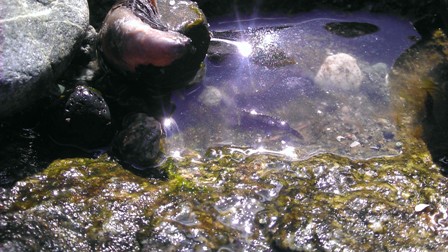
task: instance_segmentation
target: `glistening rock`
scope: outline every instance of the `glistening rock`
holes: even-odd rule
[[[143,170],[155,166],[160,161],[162,156],[163,156],[161,140],[163,135],[162,132],[162,126],[158,121],[151,117],[150,117],[143,113],[137,113],[126,116],[123,122],[123,128],[115,137],[113,144],[113,154],[122,161],[133,166],[135,168]]]

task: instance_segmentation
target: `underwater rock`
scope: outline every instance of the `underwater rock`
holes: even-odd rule
[[[37,1],[33,0],[4,1],[0,8],[0,46],[1,50],[0,71],[0,117],[9,116],[28,107],[49,93],[54,87],[54,82],[66,69],[70,63],[79,44],[85,35],[89,20],[89,14],[86,0]]]
[[[373,33],[379,31],[379,27],[373,24],[356,22],[331,22],[333,23],[328,23],[325,25],[325,29],[332,33],[342,37],[351,38],[357,37]]]
[[[386,79],[388,72],[388,66],[384,63],[377,63],[366,68],[363,68],[365,75],[362,82],[361,89],[368,95],[371,100],[381,102],[386,102],[389,100],[390,92],[390,87]]]
[[[199,69],[207,51],[210,38],[208,30],[208,25],[202,12],[197,6],[197,4],[190,1],[171,1],[165,0],[155,1],[133,0],[121,0],[114,5],[106,17],[99,33],[99,41],[98,50],[100,57],[111,70],[127,78],[137,82],[151,89],[166,89],[183,86],[193,79]]]
[[[132,165],[134,168],[141,169],[150,168],[157,164],[157,163],[163,155],[161,142],[162,136],[162,126],[157,120],[142,113],[136,113],[138,114],[133,114],[126,117],[123,122],[123,129],[115,137],[112,148],[113,148],[113,154],[122,161]]]
[[[113,134],[111,115],[107,103],[98,91],[90,87],[79,85],[72,92],[62,96],[58,102],[57,100],[56,110],[51,120],[51,129],[50,134],[56,142],[63,144],[76,146],[81,148],[92,149],[103,147],[109,144]]]
[[[348,54],[343,53],[339,53],[327,57],[324,62],[321,66],[315,78],[315,83],[325,90],[338,90],[349,91],[358,90],[361,84],[363,77],[361,70],[359,67],[355,58]]]
[[[198,98],[200,102],[206,106],[212,107],[217,106],[220,104],[223,99],[223,96],[221,92],[218,88],[212,86],[208,86],[206,87],[205,87],[201,94],[200,94]]]

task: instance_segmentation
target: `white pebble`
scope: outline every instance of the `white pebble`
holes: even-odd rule
[[[357,147],[361,145],[360,142],[356,141],[352,142],[350,145],[350,147],[353,148]]]
[[[415,212],[421,212],[423,211],[431,205],[425,204],[419,204],[415,206]]]
[[[342,136],[337,136],[336,138],[338,142],[340,142],[346,138]]]

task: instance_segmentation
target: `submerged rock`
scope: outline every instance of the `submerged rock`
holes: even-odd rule
[[[136,168],[141,169],[150,168],[157,165],[163,155],[161,142],[162,134],[162,129],[161,125],[157,120],[142,113],[141,113],[131,115],[124,119],[123,128],[116,136],[113,143],[113,153],[122,161],[132,165]]]
[[[332,33],[343,37],[350,38],[357,37],[365,35],[374,33],[378,31],[379,31],[379,27],[373,24],[356,22],[331,22],[333,23],[328,23],[325,25],[325,29]]]
[[[389,70],[387,65],[383,63],[376,63],[375,65],[369,66],[363,70],[365,74],[362,82],[361,89],[368,95],[371,100],[385,103],[389,101],[390,97],[390,87],[386,81],[387,75]]]
[[[353,91],[358,90],[361,84],[363,77],[362,71],[359,67],[355,58],[348,54],[343,53],[339,53],[327,57],[324,62],[321,66],[315,78],[315,83],[325,90],[336,90]]]
[[[54,82],[66,69],[70,63],[79,44],[84,37],[88,26],[89,14],[86,0],[37,1],[33,0],[5,1],[0,7],[0,22],[1,26],[0,45],[1,50],[0,73],[0,117],[9,116],[29,106],[50,92],[54,87]]]
[[[146,86],[150,89],[167,89],[184,85],[193,79],[200,67],[206,53],[210,39],[207,22],[204,15],[194,2],[186,1],[170,1],[166,0],[154,1],[132,0],[123,0],[117,2],[112,8],[106,17],[99,33],[99,53],[104,62],[112,71],[116,71],[128,78]]]

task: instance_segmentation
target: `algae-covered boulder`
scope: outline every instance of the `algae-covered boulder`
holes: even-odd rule
[[[97,159],[69,159],[56,161],[42,172],[18,182],[11,188],[1,188],[0,221],[1,225],[0,248],[7,250],[54,250],[137,251],[141,250],[162,251],[198,250],[203,251],[231,250],[236,251],[335,251],[344,249],[357,251],[382,250],[422,250],[445,251],[448,238],[446,212],[448,205],[447,179],[440,174],[421,141],[412,139],[406,142],[407,152],[398,157],[380,158],[363,161],[326,154],[313,157],[303,161],[288,161],[277,156],[263,155],[248,155],[246,150],[232,147],[210,149],[204,157],[198,160],[197,154],[179,161],[169,160],[162,167],[169,176],[166,180],[139,177],[104,157]]]
[[[432,39],[421,41],[411,48],[397,60],[388,78],[389,83],[393,99],[393,104],[397,115],[397,120],[403,131],[407,131],[410,134],[423,138],[432,154],[433,159],[444,167],[445,174],[447,173],[448,161],[447,163],[448,150],[447,146],[448,136],[446,129],[448,126],[448,112],[447,108],[448,100],[448,83],[446,78],[448,71],[448,38],[440,29],[432,34]]]

